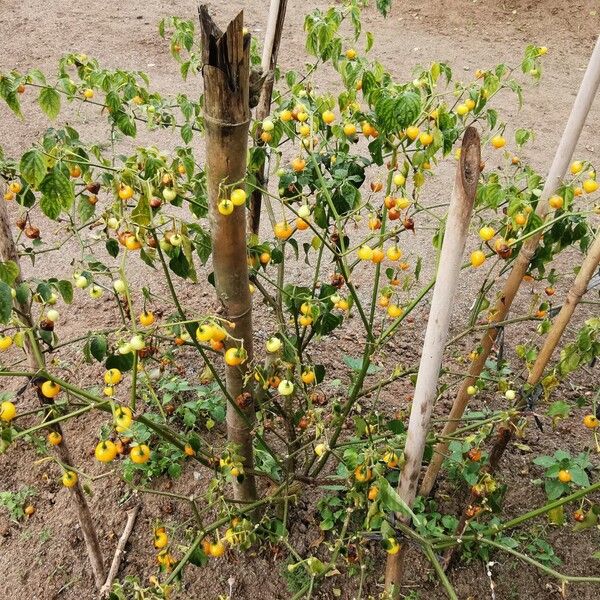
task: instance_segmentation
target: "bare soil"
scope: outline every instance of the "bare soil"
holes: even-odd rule
[[[376,34],[374,54],[399,77],[409,77],[414,66],[436,60],[450,63],[459,77],[501,62],[516,64],[528,42],[550,47],[541,84],[525,89],[525,107],[519,112],[513,96],[498,100],[507,122],[536,129],[536,139],[525,148],[522,156],[543,172],[549,165],[600,26],[598,1],[453,0],[396,2],[386,21],[372,7],[364,11],[363,28]],[[157,21],[168,14],[195,19],[196,2],[148,0],[144,3],[92,0],[77,4],[48,0],[1,0],[0,70],[37,68],[51,75],[61,54],[75,50],[96,57],[106,67],[145,70],[159,92],[183,90],[192,95],[201,85],[197,78],[182,84],[166,43],[157,36]],[[33,600],[94,598],[95,594],[82,538],[55,468],[39,459],[32,447],[21,442],[0,458],[0,491],[34,486],[36,513],[22,523],[11,522],[0,508],[0,579],[5,596]],[[263,548],[251,554],[231,554],[203,569],[187,568],[178,598],[214,599],[229,592],[228,578],[233,577],[235,600],[291,598],[282,573],[286,566],[273,549]],[[562,597],[556,581],[503,555],[494,555],[490,579],[482,562],[476,561],[453,568],[449,576],[461,599],[492,599],[492,580],[497,598],[537,600]],[[157,570],[150,532],[157,519],[172,527],[191,517],[186,506],[146,495],[119,576],[136,575],[145,583]],[[600,565],[589,557],[600,545],[598,529],[574,537],[569,526],[551,528],[541,519],[520,533],[549,540],[563,563],[558,569],[573,575],[600,574]],[[95,483],[90,501],[108,563],[126,520],[127,486],[112,476]],[[509,485],[503,515],[513,517],[544,502],[544,491],[530,482],[541,474],[530,462],[530,454],[512,447],[505,457],[499,478]],[[543,433],[531,426],[524,440],[535,454],[550,454],[560,446],[575,454],[589,449],[590,438],[581,431],[581,409],[553,431],[545,418]],[[50,126],[30,99],[25,100],[25,121],[19,123],[5,107],[0,105],[0,140],[7,155],[18,156]],[[63,312],[59,333],[64,340],[111,323],[115,316],[108,300],[95,303],[82,294],[83,300]],[[307,9],[328,4],[290,0],[280,59],[283,68],[300,68],[308,59],[304,50],[303,17]],[[93,460],[93,448],[103,417],[90,413],[65,427],[75,461],[88,473],[98,476],[104,469]],[[427,315],[427,306],[417,309],[389,350],[383,366],[417,364]],[[357,324],[351,320],[341,332],[319,343],[313,357],[347,382],[347,371],[341,355],[355,355]],[[302,556],[319,534],[310,490],[293,512],[291,541]],[[415,598],[444,598],[444,594],[416,550],[410,552],[406,594],[416,592]],[[248,28],[262,38],[268,2],[213,2],[214,11],[223,24],[243,6]],[[58,353],[57,365],[82,385],[96,385],[102,369],[82,367],[80,352],[75,347]],[[184,305],[199,314],[216,309],[211,289],[205,282],[206,270],[199,270],[200,285],[180,285]],[[79,257],[75,244],[41,259],[35,267],[49,276],[69,277]],[[102,119],[87,110],[70,107],[64,113],[88,141],[101,141],[105,133]],[[427,252],[432,234],[425,226],[402,242],[411,261],[424,255],[424,281],[433,271],[433,252]],[[379,409],[388,414],[405,415],[412,387],[401,381],[389,387],[379,400]],[[321,598],[356,598],[359,580],[344,573],[330,579],[313,597]],[[590,398],[598,386],[598,367],[580,374],[558,391],[565,398]],[[600,128],[600,105],[597,101],[584,129],[577,155],[594,161]],[[464,329],[467,311],[481,281],[463,281],[455,306],[455,334]],[[179,493],[192,494],[206,476],[189,465],[172,487]],[[563,276],[557,286],[556,302],[563,299],[579,256],[575,251],[561,265]],[[432,205],[444,199],[452,173],[449,166],[429,186]],[[145,267],[131,271],[132,282],[150,286],[158,295],[165,291]],[[568,587],[568,598],[591,600],[600,596],[597,586],[575,584]],[[374,553],[375,570],[367,576],[366,590],[375,596],[382,589],[379,575],[384,556]],[[143,134],[140,143],[153,143],[169,150],[176,142],[170,132]],[[258,339],[268,338],[271,319],[267,308],[257,302]],[[454,348],[448,361],[457,366],[478,338],[470,335]],[[535,336],[535,326],[525,325],[507,333],[508,346]],[[441,489],[445,510],[459,510],[455,489],[443,482]],[[184,355],[178,364],[191,379],[197,378],[202,367]],[[514,314],[528,310],[531,286],[524,286]],[[47,240],[60,240],[60,228],[39,220]],[[330,89],[331,80],[321,73],[313,81],[320,89]],[[436,409],[440,415],[449,407],[453,387]],[[356,280],[365,294],[370,290],[366,274]],[[492,398],[479,398],[475,406],[499,404]],[[302,263],[293,268],[291,277],[301,281]],[[23,410],[35,406],[34,398],[22,397]],[[582,307],[577,322],[593,313]],[[170,482],[159,479],[157,489],[168,489]],[[183,542],[182,530],[174,535]],[[223,432],[215,433],[216,445]],[[538,294],[543,286],[533,286]]]

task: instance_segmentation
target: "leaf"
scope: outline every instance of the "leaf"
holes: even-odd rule
[[[62,171],[56,166],[53,170],[48,173],[40,185],[40,189],[42,193],[40,204],[43,211],[49,218],[56,219],[63,208],[67,212],[72,206],[74,199],[74,191],[72,183]]]
[[[132,118],[122,110],[112,113],[114,122],[119,130],[125,135],[131,137],[135,137],[137,129],[134,119]]]
[[[172,271],[180,277],[187,278],[190,271],[190,266],[187,259],[182,251],[179,251],[176,255],[172,257],[169,263],[169,266]]]
[[[189,144],[191,141],[193,137],[193,131],[192,127],[188,122],[181,127],[180,133],[184,143]]]
[[[19,267],[15,262],[11,261],[4,262],[0,262],[0,280],[11,286],[13,285],[16,279],[19,274]]]
[[[7,324],[11,317],[12,311],[13,305],[12,307],[13,302],[11,288],[6,282],[0,280],[0,323]]]
[[[35,188],[37,188],[43,180],[46,175],[47,169],[46,162],[42,153],[36,149],[31,149],[23,154],[21,158],[19,167],[21,175],[25,181]]]
[[[66,304],[70,304],[73,299],[73,286],[71,282],[67,280],[59,280],[56,284],[56,286]]]
[[[379,477],[376,484],[379,490],[379,497],[383,506],[391,511],[404,514],[409,515],[414,519],[418,519],[411,509],[392,487],[386,478],[382,477]]]
[[[59,93],[52,87],[44,87],[41,91],[37,101],[43,111],[50,119],[54,119],[59,114],[61,105]]]
[[[116,239],[112,238],[111,238],[106,241],[105,247],[106,246],[107,251],[110,256],[114,258],[118,256],[119,252],[119,245]]]
[[[107,341],[106,336],[102,335],[94,335],[88,340],[90,353],[97,361],[101,362],[106,356],[107,350]]]
[[[40,207],[43,213],[50,219],[55,220],[60,216],[61,211],[61,207],[59,199],[52,197],[46,196],[42,196],[40,200]]]
[[[395,116],[397,123],[397,127],[404,129],[416,121],[421,111],[421,97],[417,94],[413,92],[405,92],[396,100]]]
[[[113,354],[109,355],[105,362],[106,369],[116,368],[123,372],[131,370],[133,363],[134,358],[132,352],[123,355],[119,354]]]
[[[131,214],[131,218],[134,223],[141,226],[147,226],[151,222],[152,218],[152,213],[147,195],[146,194],[142,194],[136,206],[133,210]]]
[[[363,369],[363,358],[357,358],[346,355],[343,356],[343,361],[348,367],[354,371],[359,372]],[[376,373],[382,368],[374,364],[369,364],[367,368],[367,374],[370,375]]]
[[[584,469],[578,466],[573,465],[569,469],[573,483],[581,487],[588,487],[590,484],[588,476]]]

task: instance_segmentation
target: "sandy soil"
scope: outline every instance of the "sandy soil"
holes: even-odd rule
[[[441,0],[434,5],[418,0],[409,4],[395,1],[391,16],[384,21],[374,9],[364,10],[363,27],[377,34],[373,54],[400,77],[409,77],[414,66],[439,59],[466,73],[502,62],[515,64],[528,42],[549,46],[542,83],[525,91],[525,107],[519,113],[513,97],[499,99],[507,121],[536,130],[536,138],[522,154],[542,171],[548,167],[600,25],[598,1],[475,1]],[[201,82],[193,79],[183,84],[165,43],[158,37],[156,25],[161,16],[195,17],[195,1],[152,0],[142,3],[91,0],[80,5],[51,0],[1,1],[0,70],[38,68],[53,74],[59,56],[75,50],[97,57],[105,67],[145,70],[157,91],[195,93]],[[31,485],[37,489],[35,516],[17,526],[0,511],[0,580],[6,593],[30,600],[92,598],[94,594],[81,536],[68,506],[68,497],[56,482],[56,473],[45,464],[35,464],[36,455],[30,447],[20,444],[0,459],[0,491]],[[235,576],[235,599],[291,597],[269,549],[261,549],[256,556],[233,555],[204,570],[187,569],[181,598],[213,599],[228,592],[228,577]],[[172,526],[190,516],[186,508],[146,496],[121,574],[135,574],[143,581],[157,571],[151,541],[152,524],[159,518]],[[492,568],[497,598],[538,600],[561,597],[554,581],[501,556]],[[600,567],[588,558],[600,542],[597,530],[573,538],[565,528],[550,529],[541,521],[528,533],[550,539],[564,563],[561,569],[572,574],[600,573]],[[90,503],[96,515],[102,546],[109,557],[123,526],[128,503],[125,484],[96,485]],[[542,502],[544,493],[528,483],[540,473],[531,470],[528,456],[514,449],[504,463],[501,478],[510,485],[504,512],[510,517]],[[49,125],[29,99],[25,100],[26,121],[18,122],[4,106],[0,106],[0,141],[8,155],[19,156]],[[327,6],[324,2],[303,3],[290,0],[281,54],[281,66],[301,68],[305,61],[302,24],[306,7]],[[578,435],[581,412],[577,412],[557,432],[530,430],[527,441],[535,453],[549,453],[563,444],[568,432],[571,453],[584,451],[589,440]],[[89,415],[68,426],[74,457],[93,475],[103,471],[90,456],[102,419]],[[61,335],[68,337],[81,330],[82,321],[89,329],[99,328],[112,319],[110,303],[85,300],[69,310],[61,324]],[[460,598],[490,599],[490,583],[483,566],[477,562],[456,569],[450,574]],[[427,312],[423,306],[389,351],[393,359],[412,365],[417,361]],[[261,38],[268,2],[213,2],[219,21],[224,23],[243,5],[249,29]],[[320,344],[315,354],[332,369],[344,369],[339,348],[352,355],[354,324]],[[422,598],[444,598],[443,592],[423,576],[427,568],[415,552],[411,554],[411,579],[405,593],[417,590]],[[89,111],[70,108],[64,114],[90,142],[104,139],[102,121]],[[314,515],[309,501],[294,514],[293,537],[300,553],[308,551],[307,527],[316,538]],[[595,103],[576,154],[594,160],[600,128],[600,104]],[[78,249],[68,246],[65,252],[40,261],[38,267],[56,276],[69,277]],[[215,309],[211,291],[202,285],[181,287],[186,306],[201,312]],[[357,581],[335,576],[314,598],[334,598],[333,588],[341,588],[343,599],[356,595]],[[456,330],[460,331],[472,294],[479,284],[476,278],[463,285],[455,306]],[[411,390],[406,383],[391,386],[383,399],[385,412],[404,407]],[[560,390],[567,398],[589,395],[597,385],[597,378],[582,376]],[[412,260],[429,244],[430,232],[424,230],[405,242]],[[80,358],[75,350],[60,353],[61,367],[80,378]],[[432,205],[443,198],[450,172],[447,167],[430,186]],[[198,484],[191,466],[175,484],[177,491],[190,494]],[[568,597],[582,600],[598,598],[598,591],[586,586],[572,586]],[[144,134],[141,142],[173,147],[171,133]],[[557,286],[559,300],[571,281],[571,267],[564,263],[564,276]],[[532,326],[511,334],[510,344],[532,335]],[[82,383],[94,383],[101,371],[87,371]],[[474,338],[467,338],[454,352],[465,354]],[[375,575],[370,577],[366,587],[374,594],[379,590]],[[42,220],[49,240],[61,233]],[[328,89],[329,81],[323,74],[313,82],[322,89]],[[193,362],[180,361],[189,376],[196,375]],[[268,324],[268,310],[257,305],[259,319]],[[147,283],[148,273],[141,270],[132,280]],[[425,255],[425,277],[431,270],[431,256]],[[265,339],[270,332],[264,327],[258,337]],[[291,275],[301,277],[301,263]],[[440,411],[452,399],[449,395],[439,407]],[[167,482],[159,481],[156,486],[164,489]]]

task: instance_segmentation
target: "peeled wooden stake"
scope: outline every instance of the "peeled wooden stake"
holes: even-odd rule
[[[410,507],[415,498],[433,406],[436,398],[438,381],[462,259],[480,171],[480,139],[475,128],[469,127],[464,134],[456,178],[451,198],[436,280],[419,368],[404,452],[406,461],[398,486],[398,494]],[[388,557],[385,584],[394,599],[398,597],[403,568],[404,543],[399,552]]]

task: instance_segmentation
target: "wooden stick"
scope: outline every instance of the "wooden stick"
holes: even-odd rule
[[[86,546],[96,586],[100,587],[104,581],[104,565],[101,551],[96,531],[86,498],[79,482],[69,490],[74,502],[79,522]],[[17,265],[19,272],[15,281],[15,286],[23,282],[22,278],[20,260],[17,248],[12,235],[6,202],[2,201],[0,205],[0,258],[4,261],[11,261]],[[44,358],[38,343],[34,336],[25,336],[24,348],[31,371],[35,372],[44,367]],[[52,451],[60,463],[66,465],[73,465],[67,442],[63,436],[61,425],[57,423],[47,428],[60,434],[63,439],[60,445],[52,447]],[[22,304],[15,300],[15,306],[19,311],[23,324],[29,329],[33,328],[34,323],[29,304]],[[38,400],[43,407],[53,402],[45,398],[38,389]]]
[[[479,177],[481,156],[479,136],[475,128],[469,126],[463,137],[461,154],[451,198],[444,237],[419,368],[404,451],[406,460],[398,485],[398,494],[410,506],[414,502],[434,402],[437,394],[437,385],[449,327],[454,295],[457,287],[459,273]],[[403,568],[403,556],[406,550],[403,543],[398,554],[388,556],[386,572],[386,588],[394,597],[398,597]]]
[[[265,77],[256,111],[256,121],[262,121],[270,114],[275,71],[287,5],[287,0],[271,0],[262,59],[262,69]],[[257,185],[252,192],[250,200],[248,216],[248,227],[250,232],[257,236],[259,231],[262,197],[261,189],[264,189],[268,182],[268,149],[264,161],[256,173]],[[263,145],[258,131],[257,144]]]
[[[123,556],[125,552],[125,547],[132,532],[140,507],[139,503],[128,511],[126,525],[117,545],[111,566],[105,582],[100,591],[100,597],[108,597],[113,583],[118,573]]]
[[[483,336],[480,343],[481,350],[470,368],[468,375],[463,382],[449,414],[449,419],[441,435],[449,438],[459,426],[462,417],[470,399],[467,389],[475,383],[482,371],[498,334],[499,330],[493,323],[505,320],[532,258],[545,232],[541,231],[525,242],[504,285],[494,308],[491,312],[494,320]],[[535,212],[544,221],[549,210],[548,199],[558,188],[571,160],[575,148],[600,83],[600,38],[598,38],[553,161]],[[420,495],[429,495],[434,485],[448,449],[448,441],[441,441],[436,445],[432,459],[419,490]]]
[[[244,206],[236,206],[230,215],[220,214],[218,207],[220,201],[230,196],[232,186],[245,187],[247,144],[250,117],[249,98],[249,58],[250,36],[243,33],[243,11],[230,22],[225,32],[221,32],[210,16],[204,4],[199,9],[203,55],[204,103],[206,127],[206,166],[213,265],[216,291],[223,308],[223,316],[231,323],[228,333],[242,342],[248,358],[241,366],[226,367],[226,385],[228,393],[235,401],[252,388],[244,382],[253,353],[252,307],[248,276],[246,234],[246,211]],[[237,405],[227,404],[227,437],[242,460],[246,475],[234,480],[234,496],[236,500],[253,501],[256,497],[252,439],[252,429],[255,418],[254,401],[245,399]],[[227,337],[226,348],[235,346],[233,337]]]

